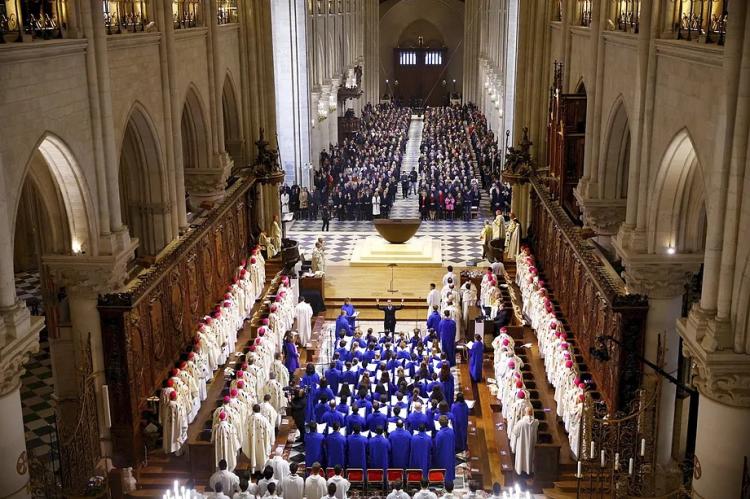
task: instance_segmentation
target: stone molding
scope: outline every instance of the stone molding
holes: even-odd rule
[[[703,259],[703,254],[684,254],[662,255],[635,253],[621,247],[615,238],[613,245],[625,268],[624,275],[628,293],[645,295],[650,298],[663,299],[672,298],[682,295],[685,291],[685,286],[699,269]]]
[[[711,320],[699,310],[693,310],[687,319],[680,319],[677,323],[677,329],[683,340],[683,355],[692,360],[694,377],[693,382],[702,395],[722,404],[740,408],[750,408],[750,355],[736,353],[730,348],[719,350],[711,351],[705,347],[701,339],[709,338],[700,330],[705,330]]]
[[[73,293],[89,295],[93,297],[115,291],[123,286],[128,278],[127,267],[128,262],[132,259],[138,243],[136,240],[131,242],[130,247],[116,255],[95,257],[81,256],[63,256],[53,255],[43,257],[44,263],[49,267],[50,273],[56,284],[64,286]]]
[[[189,194],[198,193],[206,193],[213,194],[224,191],[228,174],[228,170],[225,166],[220,168],[190,168],[184,170],[184,174],[186,189]]]
[[[583,212],[583,216],[586,224],[592,228],[599,235],[613,235],[617,233],[620,226],[624,221],[626,216],[626,200],[604,200],[588,198],[583,198],[577,188],[574,193],[579,205]]]
[[[21,334],[14,338],[10,342],[5,342],[8,338],[1,334],[3,344],[0,350],[0,396],[5,396],[18,388],[20,384],[20,379],[25,371],[25,364],[29,359],[31,355],[39,351],[39,345],[38,334],[44,326],[44,317],[33,317],[29,322],[29,327]]]

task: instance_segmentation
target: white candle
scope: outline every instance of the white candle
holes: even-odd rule
[[[641,445],[640,454],[641,456],[645,456],[646,442],[645,438],[644,437],[641,441]]]
[[[619,470],[619,453],[615,453],[614,464],[614,468],[616,471]]]
[[[601,450],[601,467],[603,468],[605,467],[605,463],[606,459],[605,450]]]
[[[579,478],[583,477],[582,476],[582,462],[579,460],[577,464],[577,473],[576,477]]]
[[[590,444],[590,458],[593,459],[595,455],[595,442],[592,440]]]
[[[629,475],[631,475],[633,474],[633,470],[634,462],[633,458],[630,458],[629,461],[628,471]]]

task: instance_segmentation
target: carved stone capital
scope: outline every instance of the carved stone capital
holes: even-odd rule
[[[705,332],[701,336],[700,328],[708,325],[713,319],[702,320],[691,312],[689,318],[678,320],[677,329],[683,340],[683,355],[692,360],[694,377],[693,382],[701,394],[723,404],[735,407],[750,408],[750,355],[736,353],[730,348],[712,351],[705,348]]]
[[[52,277],[57,284],[65,286],[68,291],[74,294],[80,294],[95,297],[99,295],[109,293],[123,287],[128,277],[127,264],[134,256],[134,252],[137,245],[137,240],[131,242],[131,246],[116,255],[99,256],[95,257],[85,256],[64,256],[52,255],[44,257],[44,262],[48,267]]]
[[[213,194],[224,191],[229,171],[226,165],[231,165],[231,161],[227,162],[223,161],[221,157],[225,155],[219,155],[217,168],[193,168],[185,169],[184,175],[187,192],[191,195],[196,193],[209,194]]]
[[[0,351],[0,396],[4,396],[19,387],[21,377],[25,371],[25,364],[33,353],[38,352],[39,348],[38,334],[44,326],[44,317],[32,317],[24,331],[17,331],[15,338],[5,334],[4,323],[0,324],[0,340],[1,344]]]
[[[684,254],[680,255],[661,255],[633,253],[618,246],[617,241],[613,241],[613,246],[621,258],[625,268],[624,275],[628,293],[645,295],[651,298],[672,298],[682,295],[685,291],[685,286],[699,269],[703,259],[703,255]]]
[[[612,235],[616,234],[620,226],[625,219],[626,211],[626,200],[604,200],[581,197],[578,188],[574,192],[580,207],[581,207],[586,225],[590,226],[598,235]]]

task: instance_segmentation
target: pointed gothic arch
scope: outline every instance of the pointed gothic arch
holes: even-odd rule
[[[672,247],[679,253],[701,253],[705,245],[706,226],[705,187],[702,171],[693,141],[687,129],[683,128],[674,137],[665,151],[655,178],[653,190],[650,199],[649,225],[649,253],[662,253]]]
[[[234,83],[229,72],[227,72],[224,81],[222,92],[222,111],[225,148],[237,166],[242,166],[244,162],[244,148],[243,135],[240,116],[239,112],[240,108]]]
[[[168,183],[162,160],[162,151],[153,122],[143,105],[136,101],[131,109],[121,142],[119,165],[119,184],[123,222],[131,228],[131,235],[139,239],[140,243],[137,252],[138,256],[155,255],[174,238],[171,219],[175,206],[169,195]]]
[[[627,195],[631,140],[628,115],[623,102],[622,96],[618,96],[613,105],[608,120],[607,131],[602,144],[602,155],[599,168],[600,195],[602,199],[611,200],[626,200]]]
[[[182,157],[184,169],[206,169],[210,167],[209,144],[209,138],[207,122],[205,118],[204,107],[195,86],[191,84],[188,88],[182,111],[181,120]]]

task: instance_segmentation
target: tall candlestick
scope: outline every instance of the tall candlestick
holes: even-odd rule
[[[646,442],[645,438],[644,437],[641,441],[640,457],[641,456],[645,456]]]
[[[592,440],[590,444],[590,458],[593,459],[595,455],[595,442]]]
[[[604,468],[606,459],[605,451],[603,448],[601,451],[601,467]]]
[[[579,460],[577,464],[577,473],[576,477],[580,479],[581,477],[582,479],[582,462]]]
[[[614,463],[614,467],[615,471],[619,470],[619,453],[615,453]]]
[[[628,471],[629,475],[631,475],[633,474],[633,470],[634,462],[633,458],[630,458],[629,461]]]

